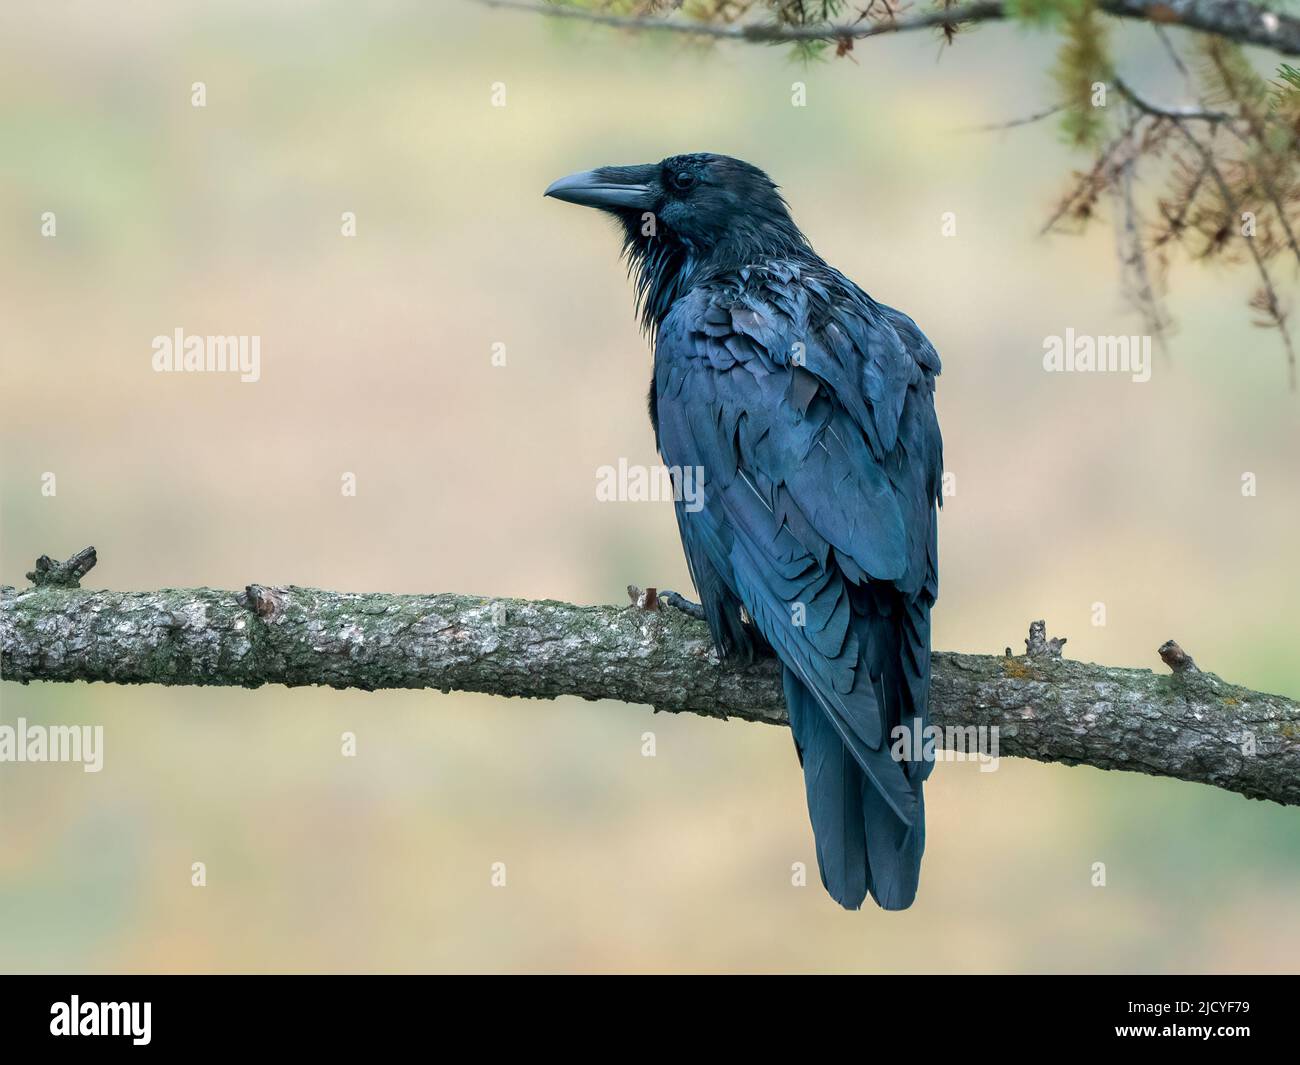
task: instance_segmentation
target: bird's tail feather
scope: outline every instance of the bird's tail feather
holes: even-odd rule
[[[796,747],[803,765],[810,818],[812,822],[821,879],[828,893],[845,909],[859,909],[867,893],[867,863],[863,795],[864,773],[809,689],[788,668],[783,671],[786,700]]]
[[[909,781],[917,797],[916,815],[911,826],[902,821],[867,778],[815,696],[791,669],[783,669],[784,687],[794,740],[804,769],[807,799],[822,882],[828,893],[845,909],[858,909],[869,892],[882,908],[890,910],[906,909],[915,897],[924,842],[924,814],[921,777]]]
[[[868,889],[879,906],[886,910],[901,910],[909,907],[916,897],[925,838],[923,782],[918,776],[913,783],[917,799],[917,813],[912,825],[906,825],[870,791],[864,793],[864,816],[868,870]]]

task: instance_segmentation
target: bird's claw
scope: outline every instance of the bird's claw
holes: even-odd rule
[[[704,609],[701,604],[695,603],[687,599],[674,591],[666,590],[658,593],[658,597],[660,601],[696,620],[702,621],[706,620]]]

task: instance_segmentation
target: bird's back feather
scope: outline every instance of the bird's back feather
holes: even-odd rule
[[[669,466],[700,468],[703,506],[677,508],[684,546],[714,637],[723,654],[767,644],[783,662],[790,719],[803,765],[822,881],[840,904],[856,909],[868,891],[886,909],[904,908],[915,896],[924,837],[922,783],[933,763],[890,754],[895,728],[925,729],[931,659],[929,613],[937,593],[936,507],[942,470],[941,443],[932,401],[939,356],[909,318],[875,302],[811,253],[744,267],[698,284],[675,302],[658,329],[652,407],[661,454]]]

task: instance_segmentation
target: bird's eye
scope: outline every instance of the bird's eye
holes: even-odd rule
[[[676,190],[681,191],[687,191],[696,184],[697,178],[692,172],[683,170],[673,174],[671,178],[671,183]]]

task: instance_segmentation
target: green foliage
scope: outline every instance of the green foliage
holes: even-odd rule
[[[1080,147],[1098,145],[1105,130],[1105,109],[1093,105],[1094,84],[1109,81],[1112,72],[1107,48],[1106,31],[1090,0],[1083,0],[1078,10],[1066,16],[1062,28],[1062,43],[1053,73],[1063,107],[1061,128],[1069,142]]]
[[[1300,70],[1288,64],[1282,63],[1277,72],[1279,80],[1273,83],[1273,89],[1269,109],[1275,114],[1286,116],[1300,113]]]
[[[770,17],[767,21],[793,26],[821,25],[833,22],[847,10],[847,0],[687,0],[679,5],[669,0],[631,0],[635,5],[665,14],[670,13],[673,7],[679,6],[689,18],[712,23],[734,23],[756,11],[766,9]],[[814,56],[820,51],[814,48],[810,54]],[[804,52],[801,46],[795,51]]]
[[[1217,106],[1229,107],[1234,106],[1248,113],[1253,113],[1267,101],[1270,91],[1269,85],[1254,68],[1240,46],[1220,38],[1206,35],[1196,39],[1196,52],[1199,60],[1197,73],[1206,101]]]
[[[831,22],[845,9],[845,0],[766,0],[778,22],[794,25],[816,25]]]
[[[1091,6],[1089,0],[1008,0],[1005,8],[1012,19],[1023,24],[1041,28],[1058,25],[1081,14]]]
[[[833,53],[830,42],[824,41],[800,41],[792,43],[790,58],[792,62],[801,63],[823,62],[832,57]]]
[[[1280,81],[1271,83],[1256,71],[1240,46],[1214,38],[1205,38],[1198,47],[1201,61],[1198,71],[1207,98],[1238,115],[1244,143],[1236,165],[1228,175],[1234,202],[1245,205],[1270,202],[1277,210],[1277,221],[1288,224],[1300,199],[1300,71],[1285,64],[1278,71]],[[1259,242],[1267,252],[1281,238],[1270,225]],[[1290,234],[1286,233],[1287,243],[1292,243]]]
[[[688,18],[709,23],[728,23],[735,22],[753,6],[753,0],[687,0],[681,6],[681,10]],[[670,8],[665,14],[672,13]]]

